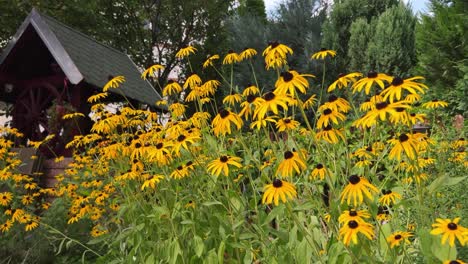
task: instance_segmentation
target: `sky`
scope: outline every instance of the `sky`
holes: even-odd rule
[[[425,14],[428,10],[427,6],[429,2],[429,0],[404,0],[407,4],[409,1],[415,13],[421,12]],[[280,3],[284,1],[285,0],[264,0],[267,14],[269,14],[275,10],[275,9],[279,4]]]

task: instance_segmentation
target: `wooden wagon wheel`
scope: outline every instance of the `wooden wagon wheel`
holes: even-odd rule
[[[13,111],[13,126],[19,129],[26,136],[24,137],[34,141],[42,140],[49,134],[54,133],[57,131],[52,131],[48,124],[47,110],[55,98],[59,104],[63,101],[62,95],[56,87],[46,82],[30,85],[22,90],[15,103]]]

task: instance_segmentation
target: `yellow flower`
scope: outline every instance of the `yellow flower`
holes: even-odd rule
[[[189,87],[192,89],[199,86],[202,82],[201,78],[196,74],[194,73],[192,73],[187,79],[183,86],[184,90],[185,89]]]
[[[296,152],[286,151],[284,154],[284,158],[282,162],[280,163],[276,172],[276,175],[281,175],[285,177],[289,176],[293,176],[294,172],[294,171],[298,174],[307,167],[305,163],[298,153]]]
[[[409,243],[409,242],[408,238],[413,236],[412,234],[408,232],[398,231],[394,233],[387,237],[387,242],[390,243],[390,247],[392,248],[396,246],[399,246],[402,241],[405,241],[405,243]]]
[[[355,244],[358,244],[358,234],[361,233],[365,235],[369,240],[373,239],[374,235],[373,227],[372,225],[365,222],[359,222],[354,220],[350,220],[340,228],[339,233],[340,237],[342,237],[342,239],[343,243],[347,246],[349,245],[351,241]]]
[[[169,112],[170,110],[173,114],[173,116],[177,117],[181,116],[185,113],[186,109],[186,106],[184,104],[178,103],[174,103],[169,106]]]
[[[357,222],[365,222],[364,218],[369,218],[371,217],[370,213],[366,210],[361,210],[357,211],[354,209],[348,209],[350,210],[346,210],[340,215],[338,220],[340,224],[343,224],[353,220]]]
[[[332,57],[336,56],[336,51],[332,50],[328,50],[324,48],[321,48],[319,52],[314,53],[311,57],[311,59],[326,59],[324,58],[328,56]]]
[[[250,95],[256,95],[260,93],[260,89],[256,86],[251,84],[247,86],[242,93],[243,96],[246,97]]]
[[[69,113],[71,114],[66,114],[62,116],[62,118],[63,120],[70,119],[77,117],[85,117],[85,115],[81,113]]]
[[[287,105],[290,100],[287,96],[283,95],[277,95],[273,92],[267,92],[263,97],[261,103],[254,112],[253,118],[263,119],[266,115],[268,111],[272,111],[274,114],[278,114],[279,108],[280,107],[284,110],[286,111],[288,109],[288,105]]]
[[[273,118],[278,118],[275,116],[268,116],[262,119],[258,119],[250,124],[250,128],[252,129],[257,128],[255,129],[259,130],[264,127],[267,127],[267,124],[270,123],[277,123],[277,121]]]
[[[337,88],[341,89],[347,87],[349,84],[354,83],[356,82],[356,78],[359,77],[363,76],[362,75],[361,73],[350,73],[346,75],[342,74],[340,74],[338,79],[334,82],[328,87],[327,91],[330,92],[336,89]]]
[[[251,48],[247,48],[243,50],[239,55],[239,57],[241,61],[246,59],[250,59],[251,58],[257,54],[257,51],[255,49]]]
[[[382,190],[382,192],[383,196],[379,198],[379,203],[386,206],[390,206],[391,204],[395,204],[397,199],[399,199],[398,200],[402,198],[400,194],[395,192],[393,192],[390,190]]]
[[[103,88],[103,92],[107,92],[110,88],[118,88],[125,80],[124,76],[116,76],[107,82]]]
[[[25,231],[30,231],[38,227],[39,226],[38,222],[34,221],[35,220],[31,220],[27,222],[25,226]]]
[[[265,57],[265,61],[266,69],[275,68],[279,68],[286,64],[286,60],[287,54],[291,54],[292,56],[293,52],[292,49],[285,45],[277,42],[271,42],[273,43],[269,43],[268,47],[263,51],[262,55]]]
[[[270,204],[273,202],[277,207],[280,199],[284,203],[297,197],[297,193],[294,185],[285,181],[279,179],[275,179],[272,184],[269,184],[264,187],[264,193],[262,199],[262,204]]]
[[[392,116],[397,114],[397,108],[403,108],[407,109],[411,107],[402,101],[393,103],[380,102],[374,103],[375,107],[364,115],[363,117],[354,121],[353,124],[354,126],[358,126],[371,127],[377,123],[377,119],[383,121],[387,120],[388,116]]]
[[[207,168],[210,173],[218,177],[221,173],[222,171],[225,176],[229,176],[229,165],[236,166],[234,167],[241,168],[242,164],[238,163],[241,162],[241,158],[222,155],[220,158],[214,160],[209,163]]]
[[[156,184],[160,182],[164,177],[163,175],[158,174],[156,175],[150,176],[149,178],[145,180],[141,187],[141,190],[145,190],[143,189],[148,188],[154,189],[156,188]]]
[[[441,107],[447,107],[448,105],[448,103],[446,102],[434,99],[434,100],[427,102],[423,104],[422,103],[422,107],[430,109],[433,109]]]
[[[333,110],[329,108],[325,108],[320,111],[320,116],[317,122],[317,128],[320,129],[329,125],[331,125],[331,121],[332,122],[338,125],[339,121],[343,121],[347,118],[346,117],[345,115],[339,112]]]
[[[306,89],[308,88],[309,84],[305,77],[315,77],[314,75],[308,74],[299,74],[297,71],[291,70],[282,72],[279,78],[275,84],[276,89],[274,90],[275,94],[290,95],[291,97],[295,97],[296,89],[302,93],[306,93]]]
[[[236,93],[232,93],[232,94],[226,96],[223,100],[223,104],[227,104],[228,105],[233,106],[242,101],[242,97],[241,95]]]
[[[457,259],[458,260],[448,260],[443,262],[443,264],[467,264],[467,263],[461,260]]]
[[[0,205],[5,206],[7,206],[11,201],[13,196],[11,192],[4,192],[0,193]]]
[[[460,218],[458,217],[453,220],[449,219],[445,219],[437,218],[435,224],[432,224],[433,229],[430,233],[433,235],[438,235],[442,234],[442,238],[441,243],[444,244],[448,241],[450,246],[453,247],[455,246],[455,238],[457,238],[461,245],[464,246],[468,240],[468,229],[464,227],[459,224]]]
[[[4,233],[9,231],[13,225],[13,221],[12,221],[8,219],[7,218],[6,222],[0,225],[0,231],[1,229],[2,233]]]
[[[353,200],[353,205],[356,206],[363,202],[363,193],[367,197],[372,200],[373,198],[372,193],[378,193],[378,189],[373,185],[369,181],[363,177],[360,177],[356,175],[353,175],[348,178],[349,182],[347,186],[346,186],[341,194],[341,202],[342,204],[346,198],[347,205],[351,205],[351,200]]]
[[[351,107],[348,101],[342,98],[340,98],[332,94],[332,95],[329,96],[328,101],[319,107],[320,112],[321,111],[328,108],[328,109],[339,112],[346,113],[351,109]]]
[[[155,75],[158,70],[161,70],[165,68],[162,65],[156,64],[154,65],[153,65],[148,68],[141,74],[141,78],[145,80],[149,77],[156,77],[156,75]]]
[[[415,82],[415,80],[425,79],[421,76],[418,76],[410,78],[404,80],[399,77],[394,77],[392,80],[391,85],[382,91],[381,94],[383,97],[383,101],[389,99],[389,103],[393,103],[395,99],[400,100],[402,96],[402,91],[405,90],[411,94],[415,94],[419,93],[424,94],[424,89],[428,89],[428,87],[421,83]]]
[[[374,71],[369,71],[366,77],[359,80],[352,85],[353,91],[353,93],[360,92],[364,89],[366,95],[369,94],[373,85],[376,84],[383,90],[385,86],[384,82],[390,83],[392,79],[391,77],[385,74],[381,73],[377,73]]]
[[[240,58],[239,55],[232,50],[229,50],[228,53],[223,60],[223,64],[232,64],[240,62]]]
[[[175,94],[182,92],[183,88],[180,85],[180,84],[173,80],[169,80],[164,88],[162,93],[164,97],[167,96]]]
[[[176,58],[183,59],[181,58],[187,57],[191,54],[194,54],[197,49],[192,46],[186,46],[186,47],[179,50],[176,54]]]
[[[220,58],[219,55],[212,55],[214,56],[210,56],[203,64],[203,68],[207,68],[209,66],[213,66],[214,59],[215,60],[216,60]]]
[[[293,130],[299,127],[300,123],[297,121],[291,118],[287,117],[288,118],[283,118],[277,121],[276,125],[277,130],[278,128],[278,132]]]
[[[234,124],[238,130],[242,127],[243,123],[242,119],[236,114],[231,112],[230,111],[225,109],[221,109],[216,117],[213,119],[212,123],[213,131],[215,135],[215,136],[222,135],[231,134],[231,125]]]
[[[196,203],[194,201],[190,200],[188,202],[184,207],[186,208],[190,208],[195,209],[196,205]]]
[[[311,174],[311,178],[317,179],[315,178],[320,178],[320,180],[323,180],[328,173],[329,173],[327,169],[323,164],[320,163],[316,165],[316,166],[313,170]]]
[[[345,140],[345,138],[343,134],[340,130],[332,128],[332,127],[333,126],[329,125],[325,127],[315,135],[315,138],[318,140],[322,139],[331,144],[335,144],[338,143],[340,137],[344,142]]]
[[[416,159],[416,156],[418,147],[418,143],[415,139],[413,135],[404,133],[403,133],[399,135],[398,139],[390,139],[388,142],[394,147],[390,150],[389,157],[390,159],[394,159],[401,160],[401,153],[405,153],[408,158],[412,160]]]

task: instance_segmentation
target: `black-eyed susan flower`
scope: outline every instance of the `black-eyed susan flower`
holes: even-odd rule
[[[329,172],[328,169],[322,164],[320,163],[315,166],[316,167],[312,170],[311,177],[311,178],[315,179],[320,178],[320,180],[322,180],[327,176]]]
[[[196,205],[196,204],[193,200],[189,200],[185,205],[184,207],[186,208],[190,208],[195,209]]]
[[[279,179],[275,179],[272,184],[269,184],[264,187],[264,193],[262,199],[262,204],[269,204],[273,203],[277,206],[280,200],[285,203],[289,200],[293,200],[297,195],[297,193],[294,184]]]
[[[319,111],[321,111],[327,109],[327,108],[338,112],[347,113],[351,108],[351,107],[348,101],[342,98],[336,96],[332,94],[332,95],[329,96],[328,100],[324,104],[319,107]]]
[[[212,123],[213,131],[215,135],[215,136],[222,135],[231,134],[231,125],[234,125],[238,131],[241,127],[242,127],[243,123],[242,119],[236,114],[230,111],[225,109],[221,109],[218,114],[213,120]]]
[[[253,56],[257,55],[257,51],[255,49],[251,48],[245,48],[239,55],[240,61],[252,58]]]
[[[314,106],[317,101],[316,95],[314,94],[312,95],[304,102],[302,106],[304,109],[305,110],[310,109]]]
[[[265,62],[266,68],[267,70],[271,68],[279,68],[286,64],[286,59],[288,54],[293,54],[293,53],[292,49],[285,45],[277,42],[271,42],[263,52],[262,54],[265,58]]]
[[[390,248],[392,248],[396,246],[399,246],[402,241],[403,241],[406,243],[410,243],[410,240],[409,242],[408,238],[413,236],[410,232],[398,231],[394,233],[387,237],[386,241],[390,244]]]
[[[108,95],[107,91],[102,93],[98,93],[89,97],[87,100],[88,103],[95,103],[102,99],[105,99]]]
[[[188,168],[189,167],[182,166],[184,165],[180,165],[175,168],[175,169],[170,175],[171,178],[175,179],[179,179],[184,178],[188,176],[189,176],[190,172]]]
[[[223,100],[223,104],[230,105],[228,106],[233,106],[242,101],[242,96],[240,94],[236,93],[231,93],[231,94],[226,96]]]
[[[362,74],[360,73],[355,72],[355,73],[344,74],[340,74],[337,80],[330,85],[327,90],[329,93],[337,88],[340,89],[347,87],[351,84],[356,82],[356,78],[362,76]]]
[[[442,235],[441,243],[444,244],[448,241],[450,246],[454,247],[456,238],[463,247],[468,240],[468,229],[464,227],[459,224],[460,216],[452,220],[450,219],[445,219],[437,218],[435,224],[432,224],[433,229],[430,233],[433,235]]]
[[[207,58],[205,62],[203,64],[203,68],[206,68],[210,66],[213,66],[214,61],[219,59],[220,58],[219,55],[215,55],[217,54],[213,55]]]
[[[159,183],[163,178],[164,180],[164,176],[159,174],[155,174],[157,175],[149,175],[147,179],[144,182],[141,187],[141,190],[145,190],[143,189],[148,188],[154,189],[156,188],[156,184]]]
[[[34,201],[34,199],[32,195],[23,195],[22,199],[21,200],[24,205],[28,205],[33,203]]]
[[[4,223],[0,225],[0,231],[1,229],[2,233],[4,233],[9,231],[13,225],[13,221],[12,221],[8,219]]]
[[[378,189],[373,185],[366,179],[357,175],[353,175],[348,178],[349,183],[346,186],[341,194],[341,204],[346,200],[347,204],[350,205],[352,200],[354,206],[360,205],[363,201],[363,196],[365,196],[371,200],[373,199],[373,193],[379,193]]]
[[[311,56],[311,59],[324,59],[329,56],[331,57],[335,57],[336,55],[336,51],[332,50],[328,50],[324,48],[321,48],[320,51],[319,51],[315,53]]]
[[[252,122],[251,121],[250,127],[251,129],[255,129],[259,130],[262,128],[267,127],[269,123],[274,124],[278,123],[276,122],[278,121],[274,118],[277,118],[277,116],[268,116],[262,119],[258,119]]]
[[[176,54],[176,58],[183,59],[181,58],[187,57],[191,54],[193,54],[198,50],[194,47],[190,45],[180,49]]]
[[[181,87],[179,83],[173,80],[169,80],[166,85],[163,89],[163,96],[168,96],[182,92],[183,88]]]
[[[275,94],[289,95],[294,98],[297,90],[302,93],[306,93],[306,89],[308,88],[309,84],[305,77],[315,77],[314,75],[308,74],[299,74],[297,71],[291,70],[285,71],[281,73],[279,78],[275,84],[276,89],[274,90]]]
[[[198,74],[192,73],[187,79],[184,84],[183,87],[183,89],[185,89],[189,87],[192,89],[193,89],[201,85],[202,83],[202,81]]]
[[[392,145],[393,145],[392,149],[390,150],[389,157],[390,159],[394,159],[401,160],[401,153],[405,153],[408,158],[412,160],[416,159],[416,156],[418,148],[418,143],[415,139],[413,135],[408,133],[402,133],[396,138],[390,139],[388,142]]]
[[[320,111],[320,115],[317,122],[317,128],[320,129],[328,126],[332,124],[332,122],[335,124],[339,124],[340,121],[344,121],[347,117],[345,115],[337,111],[333,110],[329,108],[324,108]]]
[[[239,168],[243,167],[241,163],[242,159],[238,157],[235,157],[223,155],[216,159],[214,160],[209,163],[207,168],[209,172],[213,175],[218,176],[223,172],[224,175],[227,176],[229,175],[229,165],[231,165],[235,167]]]
[[[449,106],[447,102],[435,99],[433,100],[422,104],[422,107],[429,109],[442,108]]]
[[[390,206],[391,204],[395,204],[397,200],[399,200],[402,198],[400,194],[396,192],[394,192],[390,190],[382,190],[382,195],[379,199],[379,203],[386,206]]]
[[[186,105],[179,103],[174,103],[169,106],[169,112],[170,110],[173,115],[173,116],[178,117],[184,115],[184,114],[186,110]]]
[[[279,108],[283,108],[281,109],[286,110],[288,109],[288,102],[290,101],[289,97],[288,97],[284,95],[278,95],[273,92],[269,92],[265,94],[264,95],[262,99],[263,99],[257,108],[254,112],[253,118],[264,119],[268,111],[272,111],[274,114],[278,114]]]
[[[444,264],[465,264],[467,263],[459,259],[455,260],[447,260],[442,263]]]
[[[350,220],[340,228],[339,232],[340,236],[342,239],[343,243],[347,246],[351,243],[351,240],[354,244],[358,244],[358,234],[361,233],[370,240],[372,240],[374,236],[373,226],[371,224],[364,222],[359,222],[354,220]]]
[[[232,64],[240,62],[240,58],[239,54],[235,53],[233,50],[229,50],[227,54],[224,58],[222,63],[225,65],[228,64]]]
[[[371,217],[370,213],[366,210],[361,210],[349,209],[349,210],[342,211],[344,212],[339,216],[338,220],[340,224],[343,224],[353,220],[357,222],[365,222],[365,219],[367,219]]]
[[[287,131],[293,130],[297,128],[300,124],[299,122],[289,117],[284,118],[280,119],[279,119],[276,124],[276,129],[277,127],[278,132]]]
[[[154,64],[156,65],[153,65],[148,68],[141,74],[141,78],[145,80],[149,77],[156,77],[157,70],[158,71],[164,69],[164,66],[158,64]]]
[[[374,107],[362,117],[354,121],[352,125],[356,126],[371,127],[375,125],[378,120],[384,121],[391,116],[396,114],[397,108],[405,108],[407,109],[411,107],[403,101],[401,102],[390,103],[384,102],[379,102],[375,103],[375,107]]]
[[[110,88],[114,88],[114,89],[119,87],[124,81],[125,83],[125,77],[123,76],[118,76],[114,77],[107,82],[103,88],[103,92],[107,92]]]
[[[260,89],[256,86],[251,84],[249,85],[243,90],[242,94],[244,97],[248,97],[250,95],[256,95],[260,94]]]
[[[189,148],[188,143],[193,144],[196,140],[200,139],[200,136],[194,134],[188,135],[186,135],[182,134],[177,137],[173,144],[173,154],[174,152],[177,156],[180,152],[181,147],[182,148],[187,150]]]
[[[13,194],[10,192],[4,192],[0,193],[0,205],[4,206],[8,206],[8,205],[11,201],[13,197]]]
[[[390,103],[392,103],[396,100],[400,100],[402,97],[402,92],[405,90],[411,94],[415,94],[419,93],[424,94],[425,92],[424,90],[429,88],[426,85],[415,81],[418,80],[425,79],[419,75],[415,77],[409,78],[404,80],[398,76],[393,78],[390,86],[383,90],[381,93],[385,101],[389,100]]]
[[[38,227],[39,226],[38,222],[34,220],[31,220],[25,223],[25,231],[30,231]]]
[[[392,79],[392,77],[382,73],[378,73],[374,71],[369,71],[366,77],[359,80],[352,85],[353,93],[357,92],[361,92],[364,88],[366,95],[370,93],[371,89],[375,84],[379,86],[383,90],[385,86],[385,83],[383,82],[390,83]]]
[[[307,167],[304,161],[298,152],[287,151],[283,154],[284,158],[282,162],[280,163],[276,172],[276,175],[280,175],[284,177],[291,176],[293,176],[294,172],[298,174]]]
[[[85,115],[81,113],[77,112],[73,113],[71,113],[63,115],[62,118],[63,120],[72,119],[78,117],[85,117]]]
[[[329,125],[325,127],[320,131],[316,133],[315,138],[318,140],[324,140],[329,143],[332,144],[334,144],[338,143],[340,138],[344,141],[345,141],[345,138],[343,134],[340,130],[334,128],[330,125]]]

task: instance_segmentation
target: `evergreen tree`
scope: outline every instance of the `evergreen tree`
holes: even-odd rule
[[[449,102],[448,112],[452,114],[462,114],[466,117],[468,113],[467,101],[468,95],[468,68],[467,64],[468,50],[467,46],[468,18],[468,3],[464,0],[432,0],[430,6],[430,12],[426,15],[422,15],[421,22],[417,25],[416,36],[416,42],[418,54],[418,64],[416,72],[425,77],[427,83],[430,88],[427,94],[428,99],[437,99]]]

